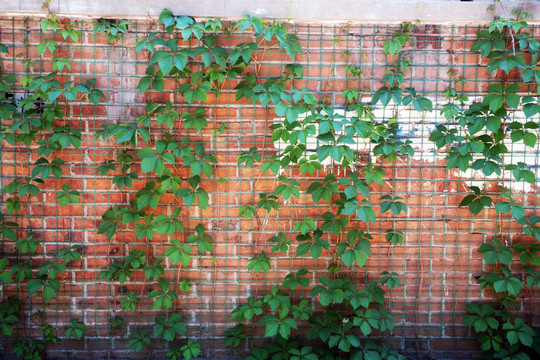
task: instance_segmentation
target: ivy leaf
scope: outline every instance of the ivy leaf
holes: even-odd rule
[[[533,338],[535,334],[534,330],[529,326],[525,324],[523,319],[517,317],[514,322],[515,323],[507,322],[503,324],[503,329],[508,331],[506,335],[508,340],[511,345],[516,344],[519,342],[525,346],[529,347],[533,347]]]
[[[174,65],[178,70],[179,71],[183,71],[187,63],[188,59],[188,55],[183,52],[179,52],[174,55]]]
[[[251,258],[248,264],[248,270],[252,270],[256,272],[259,272],[264,271],[265,273],[269,271],[270,269],[270,260],[266,255],[264,251],[257,256],[253,256],[255,257]]]
[[[398,230],[388,229],[385,236],[387,242],[390,242],[394,245],[402,244],[403,243],[404,235],[402,231]]]
[[[427,98],[423,97],[418,97],[412,103],[414,108],[419,111],[429,111],[429,112],[433,111],[433,104],[431,100]]]
[[[186,345],[182,346],[180,350],[182,351],[182,354],[185,360],[190,360],[195,357],[199,356],[201,352],[201,349],[200,344],[195,342],[191,339],[189,339]]]
[[[159,58],[157,62],[163,74],[165,75],[169,74],[172,69],[174,65],[174,57],[175,56],[170,53],[164,52]]]
[[[167,29],[174,25],[175,25],[175,17],[173,13],[169,10],[165,8],[166,9],[163,9],[159,16],[158,21],[162,23]]]
[[[376,217],[375,213],[373,209],[373,206],[368,200],[364,199],[361,204],[363,206],[359,206],[357,211],[357,215],[360,220],[366,223],[370,222],[375,223],[376,221]]]
[[[513,258],[513,254],[512,250],[508,247],[503,245],[499,239],[494,238],[491,240],[491,244],[488,243],[484,243],[479,247],[478,252],[483,254],[486,264],[492,264],[498,262],[510,266]]]
[[[533,148],[536,146],[537,140],[537,135],[531,132],[526,132],[523,138],[524,143],[528,146],[532,148]]]
[[[177,240],[172,240],[171,242],[172,246],[166,249],[165,256],[168,256],[173,264],[178,264],[180,261],[184,267],[187,267],[191,258],[190,254],[192,251],[192,247],[186,244],[182,244]]]
[[[347,240],[339,243],[337,247],[337,255],[340,256],[344,264],[349,267],[355,262],[359,267],[363,267],[369,254],[371,254],[370,247],[370,242],[371,236],[361,231],[353,230],[347,234]]]
[[[508,293],[512,295],[517,296],[520,292],[523,287],[523,284],[521,280],[514,276],[510,276],[502,279],[498,280],[493,283],[493,289],[498,293]]]
[[[492,206],[492,201],[491,197],[481,194],[479,188],[470,186],[470,188],[474,190],[474,194],[467,195],[460,203],[459,206],[467,206],[473,215],[477,215],[486,207]]]
[[[146,76],[142,78],[141,78],[137,86],[137,88],[141,94],[148,89],[152,81],[152,79],[150,76]]]

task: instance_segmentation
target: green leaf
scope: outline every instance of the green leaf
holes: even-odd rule
[[[175,60],[173,55],[169,53],[164,53],[158,60],[158,64],[161,70],[164,75],[168,75],[172,69],[174,65],[174,60]]]
[[[537,135],[531,132],[526,132],[523,138],[524,143],[528,146],[532,148],[534,148],[535,147],[537,142]]]
[[[272,337],[277,335],[280,326],[279,322],[274,322],[276,323],[270,323],[266,325],[264,335],[266,337]]]
[[[367,223],[371,222],[374,223],[376,222],[376,218],[375,213],[371,206],[370,205],[366,205],[364,206],[360,206],[357,211],[357,215],[360,220]],[[365,201],[367,203],[365,199],[363,203],[363,205]]]
[[[186,66],[188,59],[188,55],[182,52],[180,53],[176,53],[174,56],[174,65],[179,71],[183,71],[185,66]],[[165,74],[168,74],[164,72],[162,72]]]

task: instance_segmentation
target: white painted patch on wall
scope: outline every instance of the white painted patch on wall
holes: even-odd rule
[[[264,15],[268,13],[268,10],[264,8],[256,8],[258,9],[250,10],[249,12],[255,15],[260,15],[258,16]]]

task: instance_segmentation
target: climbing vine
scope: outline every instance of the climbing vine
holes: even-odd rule
[[[123,312],[139,310],[145,300],[164,313],[155,317],[152,331],[132,323],[127,346],[135,352],[151,348],[154,339],[167,343],[169,359],[189,359],[201,355],[201,345],[190,335],[179,305],[194,285],[184,276],[196,254],[209,256],[214,264],[214,240],[202,222],[189,230],[184,217],[196,207],[206,211],[212,200],[204,184],[215,177],[216,156],[203,140],[203,130],[209,127],[207,109],[202,105],[211,96],[220,97],[228,81],[236,80],[235,98],[275,112],[278,116],[269,127],[276,152],[253,147],[237,156],[238,166],[259,168],[276,177],[272,192],[260,193],[257,201],[240,205],[239,217],[266,219],[283,207],[308,195],[323,212],[319,218],[306,217],[291,224],[296,236],[280,231],[265,240],[264,250],[252,254],[246,269],[268,274],[275,259],[285,256],[325,261],[326,273],[317,272],[315,284],[309,267],[294,268],[265,293],[251,296],[230,314],[237,326],[227,329],[224,344],[236,348],[248,340],[247,330],[252,327],[263,327],[267,345],[251,349],[250,359],[330,359],[344,357],[373,360],[406,358],[380,339],[395,327],[386,295],[401,284],[400,275],[387,268],[375,279],[366,270],[373,240],[372,229],[379,213],[407,216],[407,202],[393,191],[382,192],[388,166],[415,153],[411,140],[398,136],[401,109],[406,108],[425,113],[438,109],[448,122],[438,125],[429,140],[445,152],[447,169],[480,170],[486,177],[495,175],[502,186],[495,192],[472,185],[459,205],[468,207],[474,216],[494,205],[501,223],[505,213],[522,226],[522,235],[509,237],[502,232],[477,249],[484,256],[486,273],[479,278],[482,289],[490,289],[496,305],[469,303],[464,323],[472,326],[489,358],[531,359],[540,337],[515,311],[524,288],[538,286],[539,216],[528,214],[506,185],[508,173],[517,181],[537,182],[527,163],[505,163],[508,141],[536,147],[538,122],[513,119],[521,110],[528,120],[540,112],[538,97],[521,95],[524,84],[540,82],[538,58],[540,44],[527,30],[527,14],[516,13],[516,19],[498,19],[479,32],[471,50],[488,59],[488,72],[500,72],[502,81],[490,84],[486,98],[472,102],[457,89],[462,82],[452,70],[450,86],[444,93],[448,101],[438,107],[404,80],[413,63],[403,50],[413,44],[415,24],[405,23],[382,44],[389,63],[380,88],[368,91],[357,87],[363,76],[362,69],[347,63],[344,68],[348,83],[337,102],[317,97],[307,88],[296,88],[295,83],[303,78],[303,68],[294,61],[303,51],[298,38],[277,20],[270,24],[248,14],[235,23],[212,19],[201,22],[187,16],[178,16],[165,9],[145,37],[134,45],[137,53],[147,58],[148,65],[136,88],[146,100],[144,113],[128,122],[103,124],[94,134],[95,139],[116,143],[115,154],[96,166],[96,175],[109,179],[118,190],[130,190],[128,201],[105,210],[97,230],[111,245],[122,232],[131,232],[144,244],[116,257],[110,256],[98,275],[120,299],[109,321],[111,329],[124,326]],[[31,203],[45,191],[45,180],[55,177],[55,202],[68,208],[81,202],[81,193],[65,180],[63,154],[69,149],[82,147],[82,133],[69,125],[69,102],[83,102],[96,106],[106,97],[92,78],[83,83],[58,81],[73,64],[59,52],[81,41],[82,34],[75,24],[51,13],[39,22],[43,38],[37,48],[39,56],[52,59],[52,73],[34,75],[32,59],[24,59],[26,73],[22,78],[0,77],[0,117],[10,125],[0,128],[0,140],[12,146],[37,146],[38,157],[28,177],[17,177],[2,186],[6,214],[0,213],[0,230],[5,241],[15,244],[16,254],[1,254],[0,280],[13,294],[0,305],[0,320],[3,336],[12,336],[15,326],[24,326],[22,307],[28,296],[41,296],[43,312],[62,286],[58,276],[84,256],[84,249],[77,243],[45,252],[39,232],[23,230],[16,220],[25,216]],[[42,359],[48,345],[66,337],[81,340],[89,329],[80,318],[70,318],[62,335],[42,318],[41,334],[17,343],[12,353],[25,359]],[[292,63],[283,65],[280,76],[262,81],[257,57],[269,49],[284,51]],[[130,22],[99,19],[92,29],[113,44],[129,31]],[[384,228],[386,241],[392,246],[403,246],[405,234],[400,229]],[[168,241],[163,255],[150,252],[150,242],[159,235]],[[218,41],[236,32],[242,32],[244,41],[228,48]],[[166,85],[173,88],[170,100],[153,102],[152,91],[162,92]],[[5,96],[20,82],[26,96],[17,102]],[[148,286],[142,290],[129,282],[142,273]],[[178,281],[171,282],[165,273],[169,263],[176,267]],[[306,185],[291,176],[290,168],[309,178]],[[214,135],[227,131],[227,124],[217,124]],[[8,54],[9,48],[0,44],[0,52]],[[43,254],[43,261],[33,261],[38,254]],[[157,137],[151,130],[164,129]],[[512,260],[518,255],[521,267]]]
[[[19,81],[12,75],[0,77],[0,114],[2,119],[10,121],[10,126],[0,128],[0,140],[10,145],[26,148],[29,153],[31,145],[37,145],[37,159],[27,177],[16,177],[10,182],[2,185],[2,195],[7,195],[6,208],[7,215],[0,213],[0,230],[5,241],[12,242],[16,245],[16,254],[3,254],[0,263],[1,278],[5,292],[12,294],[0,306],[0,318],[3,336],[11,336],[16,324],[23,326],[29,323],[20,316],[22,307],[28,296],[40,296],[44,310],[61,288],[60,274],[67,272],[74,261],[82,260],[82,247],[76,243],[46,251],[40,234],[32,229],[25,231],[17,221],[6,221],[6,215],[20,219],[29,213],[29,206],[47,191],[53,189],[56,193],[55,199],[61,207],[80,203],[80,192],[70,188],[69,181],[58,188],[44,188],[46,179],[62,180],[67,166],[63,158],[68,149],[81,147],[82,135],[78,129],[69,126],[69,107],[65,104],[70,101],[87,102],[95,106],[106,96],[96,86],[95,78],[81,84],[74,81],[60,82],[60,78],[71,69],[72,60],[57,55],[59,50],[68,48],[81,40],[81,33],[70,20],[61,21],[52,13],[40,21],[40,27],[43,32],[50,31],[58,35],[61,41],[46,38],[37,48],[39,56],[48,56],[52,61],[52,72],[42,75],[36,75],[32,58],[24,58],[25,73],[19,80],[25,95],[19,102],[6,96]],[[41,337],[30,337],[15,344],[12,353],[25,359],[41,359],[49,343],[57,343],[59,339],[57,331],[42,316]],[[81,340],[88,328],[76,318],[71,318],[65,330],[65,337]],[[6,45],[0,45],[0,52],[9,53]],[[37,254],[43,254],[43,261],[36,261]],[[43,310],[38,310],[32,317],[40,317]],[[55,187],[60,182],[54,181]]]
[[[275,244],[270,251],[298,258],[308,255],[317,261],[320,257],[329,257],[327,275],[319,276],[316,283],[309,292],[309,297],[302,300],[294,293],[311,286],[306,267],[285,276],[283,283],[272,287],[270,293],[259,298],[252,296],[232,313],[232,319],[239,322],[252,321],[264,326],[264,335],[273,339],[264,349],[253,349],[252,359],[278,358],[305,359],[332,358],[349,352],[351,359],[402,359],[406,358],[385,344],[359,338],[359,334],[366,337],[394,330],[394,321],[386,307],[385,287],[391,290],[401,285],[397,272],[384,271],[378,280],[366,278],[364,282],[352,281],[350,270],[365,268],[373,238],[369,233],[369,226],[376,221],[375,203],[380,204],[380,213],[390,212],[397,216],[408,211],[401,197],[386,193],[373,202],[372,191],[383,185],[386,174],[382,163],[391,163],[404,156],[415,155],[410,141],[398,138],[398,106],[411,106],[420,111],[432,111],[432,102],[409,87],[404,89],[404,72],[411,67],[411,60],[400,52],[410,42],[414,24],[406,24],[383,44],[385,53],[398,56],[393,65],[385,74],[382,87],[369,99],[352,85],[362,76],[361,70],[349,64],[345,67],[349,86],[342,93],[343,103],[341,112],[336,106],[317,99],[305,89],[293,89],[274,99],[242,87],[244,97],[265,106],[272,101],[281,121],[272,126],[272,140],[283,150],[277,155],[262,158],[255,147],[238,158],[248,166],[261,161],[263,171],[273,172],[277,177],[278,183],[273,193],[261,194],[257,205],[243,205],[239,214],[248,218],[260,211],[267,214],[293,197],[300,198],[300,183],[285,176],[284,168],[296,166],[301,174],[312,174],[329,164],[332,170],[323,180],[308,182],[306,193],[311,195],[314,203],[329,207],[320,220],[307,217],[293,224],[294,230],[300,232],[295,238],[295,245],[282,231],[267,240]],[[250,259],[249,270],[269,272],[270,260],[264,251]],[[227,344],[238,346],[245,326],[241,324],[228,332]],[[402,244],[404,234],[399,230],[389,228],[386,232],[386,240],[394,245]],[[301,342],[308,339],[291,335],[306,325],[309,329],[306,335],[309,340],[321,342],[322,346],[303,346]],[[392,108],[390,118],[377,118],[373,110],[378,106]],[[268,88],[276,83],[273,79],[258,86]],[[369,144],[364,150],[358,150],[358,141]],[[317,142],[316,150],[308,147],[312,138]],[[315,299],[320,306],[312,307],[310,298]]]
[[[445,93],[450,102],[444,105],[441,112],[449,122],[448,126],[440,124],[430,137],[438,148],[447,148],[447,169],[457,168],[461,171],[466,171],[470,168],[481,172],[485,177],[496,176],[497,188],[493,190],[473,185],[469,186],[471,193],[463,198],[459,205],[468,208],[475,217],[493,205],[498,216],[497,234],[482,244],[478,249],[484,260],[484,272],[478,279],[482,290],[491,303],[469,303],[463,322],[474,330],[486,358],[507,359],[530,359],[538,357],[540,341],[539,333],[530,327],[519,311],[519,304],[528,296],[532,302],[532,289],[539,286],[540,244],[540,229],[537,225],[540,219],[536,214],[527,214],[523,205],[515,197],[509,184],[513,182],[523,182],[536,185],[536,177],[529,164],[523,162],[511,163],[506,156],[510,144],[522,143],[525,147],[533,149],[539,144],[536,131],[540,126],[532,118],[540,112],[538,97],[521,95],[527,89],[536,90],[540,79],[540,71],[538,67],[540,44],[529,31],[530,14],[516,10],[513,18],[498,18],[491,22],[487,29],[478,31],[478,39],[472,44],[471,51],[478,52],[486,59],[488,72],[500,74],[500,80],[488,86],[486,97],[471,104],[466,104],[467,98],[457,93],[452,86]],[[504,225],[508,222],[513,222],[521,228]],[[531,304],[529,311],[535,311]]]

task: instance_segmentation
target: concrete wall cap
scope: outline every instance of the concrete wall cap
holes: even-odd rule
[[[176,14],[181,14],[197,17],[217,17],[231,19],[239,18],[243,14],[250,14],[254,16],[305,22],[344,22],[395,23],[418,20],[423,23],[438,24],[471,23],[480,24],[489,22],[496,16],[510,17],[514,8],[519,8],[532,14],[536,23],[540,18],[540,2],[496,2],[494,11],[487,11],[489,2],[424,1],[388,0],[384,1],[362,0],[340,0],[324,1],[302,0],[263,0],[259,1],[247,0],[186,0],[182,1],[168,0],[122,0],[118,1],[102,0],[50,0],[49,10],[62,16],[89,18],[123,18],[127,19],[146,18],[156,19],[163,8],[167,8]],[[10,16],[42,16],[48,12],[43,6],[43,0],[2,0],[0,4],[0,13],[3,17]]]

